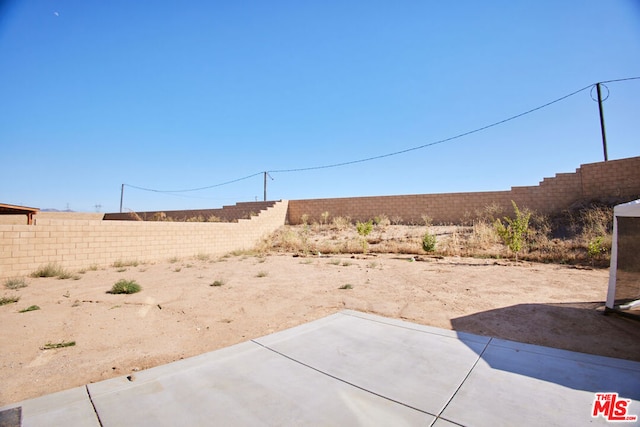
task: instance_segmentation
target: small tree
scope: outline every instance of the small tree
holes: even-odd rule
[[[362,238],[363,253],[367,252],[368,245],[366,237],[370,234],[373,229],[373,220],[368,221],[363,223],[358,221],[356,224],[356,228],[358,233]]]
[[[525,237],[528,231],[529,221],[531,216],[531,212],[521,212],[514,201],[512,201],[515,213],[515,218],[504,217],[504,223],[499,219],[495,220],[494,227],[498,235],[514,254],[517,262],[518,258],[518,254],[523,248],[525,241]]]

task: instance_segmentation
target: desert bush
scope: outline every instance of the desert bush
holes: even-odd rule
[[[307,225],[309,220],[309,215],[305,213],[306,214],[302,214],[300,218],[301,222],[303,225]]]
[[[386,214],[380,214],[374,218],[374,224],[377,226],[384,228],[392,224],[389,218]]]
[[[118,260],[112,263],[112,267],[116,268],[120,268],[132,266],[135,267],[139,265],[139,262],[136,260],[130,260],[126,261],[122,260]]]
[[[403,222],[403,218],[397,214],[390,219],[392,225],[401,225]]]
[[[373,222],[374,221],[370,220],[366,222],[359,222],[359,220],[356,224],[356,229],[359,235],[363,237],[365,237],[370,234],[373,229]]]
[[[521,251],[525,243],[525,240],[529,225],[529,221],[531,216],[531,212],[523,212],[517,207],[516,203],[512,201],[512,204],[514,208],[515,218],[504,217],[505,224],[499,219],[494,223],[497,234],[501,237],[503,241],[515,255],[517,261],[519,252]]]
[[[326,225],[328,224],[328,220],[329,216],[330,215],[328,211],[326,211],[321,214],[321,225]]]
[[[425,252],[431,252],[435,251],[436,243],[436,236],[427,231],[424,235],[422,239],[422,247]]]
[[[500,205],[496,203],[491,204],[486,206],[482,209],[476,212],[476,219],[483,222],[494,223],[498,219],[503,216],[504,210]]]
[[[24,278],[23,278],[17,277],[19,278],[10,278],[6,280],[4,284],[5,288],[9,289],[14,290],[26,287],[28,285],[27,284]]]
[[[205,220],[208,222],[222,222],[222,219],[217,216],[212,214]]]
[[[607,248],[605,242],[605,236],[597,236],[591,240],[588,244],[587,249],[588,256],[593,259],[601,256],[607,252]]]
[[[426,214],[422,214],[421,217],[421,218],[423,222],[426,227],[429,227],[433,225],[433,218]]]
[[[343,231],[347,229],[351,224],[351,218],[342,216],[338,216],[333,218],[332,223],[334,228],[339,231]]]
[[[579,215],[582,226],[582,233],[589,240],[600,236],[604,236],[612,232],[613,222],[613,211],[611,208],[599,206],[595,206],[593,207],[581,210]]]
[[[31,277],[41,278],[52,277],[67,278],[71,277],[70,273],[58,264],[54,263],[50,263],[40,267],[35,271],[31,273]]]
[[[1,297],[0,300],[0,306],[10,304],[15,303],[19,301],[20,297],[14,296],[10,296],[12,297]]]
[[[165,212],[158,212],[154,213],[151,219],[151,221],[165,221],[167,220],[167,216]]]
[[[121,279],[112,286],[108,293],[113,294],[131,294],[136,293],[142,290],[141,286],[133,280],[129,280]]]

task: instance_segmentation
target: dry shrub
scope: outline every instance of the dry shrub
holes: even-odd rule
[[[373,221],[376,226],[381,228],[383,229],[391,225],[391,221],[387,215],[385,214],[381,214],[377,216],[376,216]]]
[[[352,222],[350,217],[339,216],[333,218],[332,223],[333,229],[337,230],[338,231],[343,231],[347,229],[351,226]]]
[[[421,217],[422,220],[424,225],[427,227],[429,227],[433,225],[433,218],[430,216],[426,214],[422,214]]]

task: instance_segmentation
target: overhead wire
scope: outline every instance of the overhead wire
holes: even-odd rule
[[[599,83],[610,83],[640,79],[640,76],[609,80],[591,84],[539,106],[523,112],[478,128],[446,138],[406,149],[384,154],[350,161],[324,165],[299,168],[285,169],[277,169],[259,172],[240,178],[213,185],[191,189],[179,190],[160,190],[141,187],[128,184],[123,184],[132,188],[147,191],[162,193],[178,193],[198,191],[223,186],[251,178],[259,175],[273,173],[286,173],[299,172],[332,168],[361,163],[380,159],[399,155],[445,143],[498,126],[535,112],[567,99],[595,86]]]

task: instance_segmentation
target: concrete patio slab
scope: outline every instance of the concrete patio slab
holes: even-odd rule
[[[593,419],[592,412],[596,392],[616,392],[622,397],[632,399],[635,403],[630,406],[635,415],[640,415],[640,363],[502,340],[493,339],[480,360],[441,416],[460,425],[487,426],[537,425],[554,426],[579,425],[606,425],[611,423],[602,416]]]
[[[488,338],[418,325],[355,312],[344,312],[318,321],[254,340],[283,355],[348,383],[431,414],[439,414],[458,389],[488,343]]]
[[[90,394],[104,426],[117,426],[134,425],[139,426],[182,425],[196,426],[215,425],[333,425],[337,422],[344,425],[429,425],[434,417],[331,378],[251,342],[246,342],[199,358],[199,363],[178,363],[175,369],[151,369],[139,373],[134,381],[119,378],[89,385]]]
[[[12,408],[19,408],[21,413],[20,418],[21,423],[16,425],[25,427],[36,426],[75,426],[100,427],[99,421],[88,394],[86,387],[79,387],[67,390],[24,401],[16,404],[5,407],[0,409],[2,411]],[[15,427],[8,423],[6,427]]]
[[[44,426],[55,425],[78,426],[247,425],[412,425],[441,427],[472,426],[604,425],[608,423],[602,414],[592,417],[595,392],[614,392],[627,402],[628,415],[640,415],[640,363],[578,353],[439,329],[352,311],[344,311],[307,324],[220,350],[117,378],[11,405],[0,410],[20,408],[22,426]],[[6,419],[15,419],[15,412],[6,412]],[[638,420],[621,425],[640,425]]]

